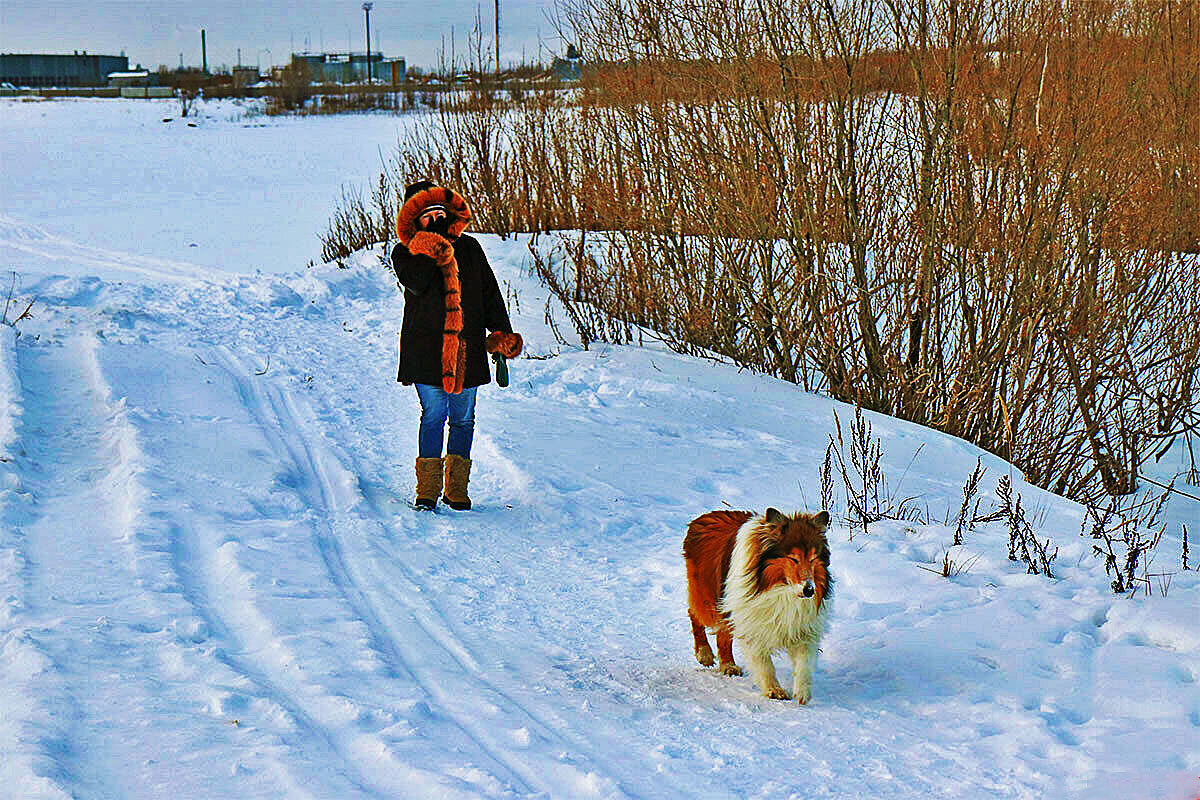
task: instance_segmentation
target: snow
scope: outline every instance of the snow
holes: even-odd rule
[[[1009,561],[1002,523],[979,524],[952,556],[971,567],[950,580],[933,573],[954,531],[943,523],[880,522],[855,533],[836,517],[830,534],[836,593],[808,707],[761,698],[750,678],[725,678],[693,661],[680,547],[687,521],[713,507],[815,509],[820,497],[818,471],[836,411],[846,429],[853,410],[779,381],[656,348],[559,345],[544,320],[546,291],[529,277],[526,241],[480,236],[532,356],[511,363],[512,386],[480,390],[470,513],[411,511],[418,407],[414,391],[394,383],[394,336],[404,306],[377,249],[356,254],[345,268],[312,266],[301,242],[322,228],[342,181],[368,180],[403,119],[377,116],[263,122],[212,103],[199,129],[164,123],[154,101],[1,102],[0,249],[35,317],[0,329],[0,781],[13,797],[828,798],[1195,798],[1200,787],[1200,579],[1179,569],[1179,521],[1200,532],[1200,509],[1176,501],[1154,568],[1176,572],[1165,596],[1116,597],[1080,529],[1082,508],[1026,484],[1012,467],[968,444],[901,421],[870,414],[887,472],[939,520],[958,511],[964,479],[982,458],[984,508],[994,502],[997,477],[1010,474],[1042,536],[1060,549],[1051,580]],[[229,189],[174,194],[159,169],[176,161],[215,171]],[[270,167],[276,157],[305,165],[293,174]],[[105,204],[139,197],[126,215]],[[141,151],[159,167],[131,168]]]
[[[22,253],[22,264],[64,274],[138,277],[149,273],[212,276],[214,272],[293,271],[320,257],[319,233],[324,232],[342,185],[366,188],[377,178],[384,159],[393,152],[406,117],[367,115],[355,117],[269,117],[261,114],[261,100],[198,102],[197,113],[183,119],[178,100],[121,101],[92,99],[46,100],[0,100],[0,160],[5,181],[0,203],[0,245]]]

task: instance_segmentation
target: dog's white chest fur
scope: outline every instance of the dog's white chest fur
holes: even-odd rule
[[[778,586],[761,593],[755,587],[754,571],[749,563],[748,545],[749,533],[744,526],[738,532],[721,601],[721,611],[728,615],[734,636],[743,640],[755,649],[769,651],[780,649],[792,650],[805,645],[816,645],[825,629],[829,603],[823,603],[819,609],[813,599],[800,597],[794,585]]]
[[[728,583],[723,600],[723,609],[729,616],[735,636],[764,650],[791,649],[817,642],[824,632],[826,613],[825,603],[819,610],[811,598],[798,597],[793,586],[776,587],[758,595],[749,595],[737,592],[731,592]]]

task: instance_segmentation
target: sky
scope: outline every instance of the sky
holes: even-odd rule
[[[0,53],[71,53],[77,51],[130,57],[130,67],[186,66],[201,66],[201,28],[206,31],[209,69],[238,63],[238,48],[242,63],[263,67],[286,64],[292,51],[363,52],[365,23],[362,0],[320,0],[298,3],[269,0],[207,0],[144,2],[140,0],[0,0]],[[444,45],[446,64],[453,53],[460,67],[467,61],[477,8],[482,24],[485,59],[494,58],[494,0],[375,0],[370,14],[371,50],[406,59],[409,66],[438,67]],[[566,50],[555,24],[555,0],[501,0],[501,59],[503,64],[550,59]]]

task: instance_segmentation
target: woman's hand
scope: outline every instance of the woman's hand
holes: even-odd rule
[[[454,257],[453,245],[445,238],[437,234],[426,231],[419,231],[412,238],[408,246],[411,253],[429,256],[440,265],[448,264]]]
[[[508,359],[516,358],[523,351],[523,340],[520,334],[496,331],[488,335],[485,340],[485,350],[490,353],[498,353]]]

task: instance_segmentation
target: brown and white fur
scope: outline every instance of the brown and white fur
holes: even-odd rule
[[[802,705],[809,701],[820,639],[826,627],[833,580],[829,570],[830,553],[826,536],[829,513],[785,515],[770,507],[763,516],[746,511],[712,511],[697,518],[688,525],[683,547],[688,579],[689,611],[698,663],[710,667],[714,660],[705,629],[712,629],[716,634],[720,672],[726,675],[743,674],[733,660],[732,639],[738,637],[749,658],[754,678],[766,698],[787,699],[789,695],[778,683],[770,653],[782,649],[788,652],[793,668],[793,696]]]

